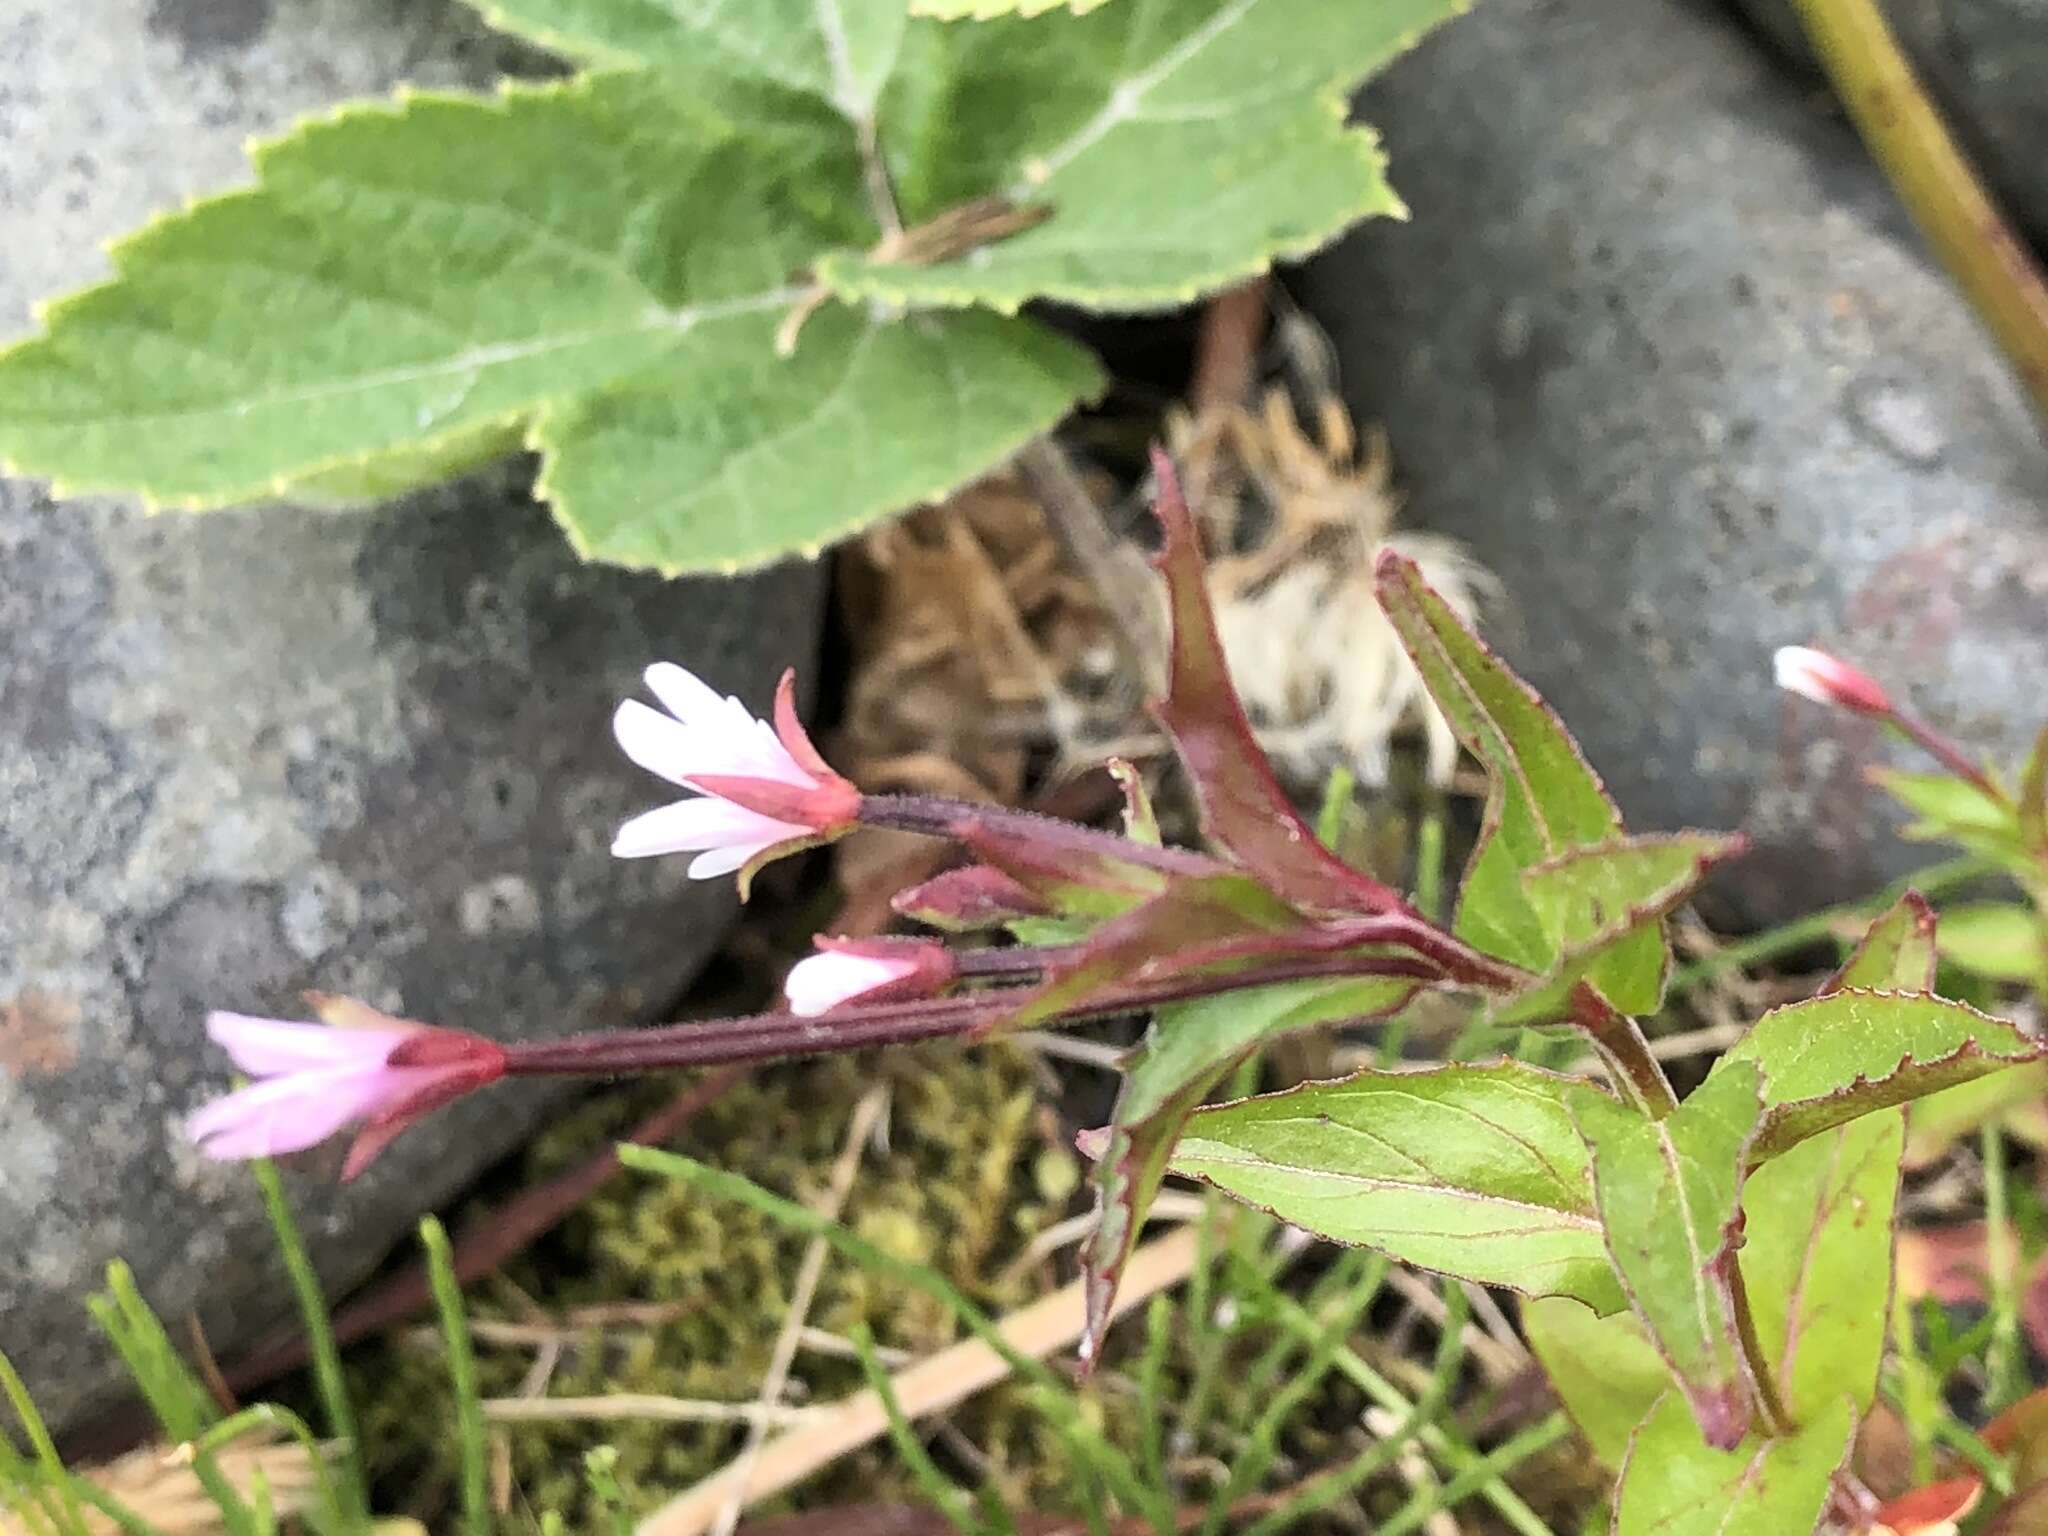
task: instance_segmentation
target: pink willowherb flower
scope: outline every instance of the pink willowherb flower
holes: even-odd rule
[[[611,850],[618,857],[643,857],[679,852],[695,852],[687,874],[702,880],[741,870],[743,874],[771,854],[836,836],[852,827],[860,805],[859,790],[824,763],[798,721],[794,705],[794,674],[786,672],[776,694],[774,728],[752,715],[738,699],[722,695],[681,666],[661,662],[647,668],[644,679],[667,713],[633,699],[620,704],[613,721],[618,744],[637,765],[699,794],[632,818],[617,833]]]
[[[325,1023],[300,1023],[216,1011],[207,1017],[207,1033],[254,1082],[202,1108],[187,1121],[186,1132],[209,1156],[225,1159],[268,1157],[312,1147],[351,1123],[362,1127],[344,1165],[343,1179],[353,1178],[395,1137],[422,1116],[504,1075],[506,1055],[498,1044],[466,1032],[440,1029],[393,1017],[352,999],[314,995],[311,1001]]]
[[[791,1012],[802,1017],[814,1017],[853,1000],[878,1001],[934,995],[954,980],[957,974],[953,954],[942,944],[920,940],[898,939],[855,940],[820,937],[814,941],[821,952],[796,963],[787,976],[784,990]]]
[[[1772,657],[1776,686],[1814,701],[1867,715],[1884,716],[1894,714],[1894,706],[1884,688],[1871,676],[1825,652],[1805,647],[1791,646],[1779,648]]]

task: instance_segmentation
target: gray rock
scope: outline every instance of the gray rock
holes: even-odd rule
[[[1741,919],[1763,923],[1847,895],[1933,856],[1893,840],[1885,804],[1859,777],[1883,749],[1866,726],[1772,691],[1769,654],[1780,643],[1819,643],[1873,668],[1971,746],[2017,758],[2041,720],[2048,641],[2048,454],[2024,398],[1962,301],[1926,262],[1851,133],[1751,47],[1731,19],[1667,0],[1492,0],[1441,31],[1367,90],[1360,112],[1384,133],[1413,222],[1374,222],[1308,267],[1301,292],[1334,335],[1356,411],[1387,426],[1413,523],[1465,537],[1506,582],[1514,613],[1495,635],[1579,735],[1637,827],[1746,827],[1759,846],[1719,887]]]
[[[366,514],[276,509],[153,518],[107,503],[53,504],[36,484],[0,481],[0,1245],[0,1346],[24,1369],[53,1419],[69,1423],[116,1381],[80,1302],[118,1255],[172,1321],[197,1308],[222,1351],[276,1319],[284,1298],[248,1172],[195,1157],[178,1127],[228,1076],[200,1029],[208,1006],[304,1017],[296,993],[310,985],[505,1037],[650,1018],[687,983],[732,914],[730,882],[686,887],[678,861],[613,862],[606,851],[615,822],[664,796],[612,748],[607,717],[648,659],[672,656],[762,700],[783,664],[803,660],[817,631],[818,571],[791,567],[745,583],[669,583],[579,566],[515,465]],[[486,84],[514,56],[455,6],[418,0],[158,1],[145,30],[127,0],[28,0],[0,23],[0,207],[15,238],[0,269],[0,334],[27,330],[30,301],[101,275],[96,243],[190,194],[247,178],[240,144],[304,111],[397,81]],[[361,1276],[414,1221],[532,1127],[551,1094],[496,1090],[406,1136],[357,1187],[336,1188],[333,1157],[315,1153],[295,1187],[321,1267],[337,1285]]]
[[[2048,144],[2048,5],[2041,0],[1882,0],[1882,7],[1919,75],[1993,189],[2040,249],[2048,250],[2048,164],[2042,148]],[[1775,46],[1813,77],[1819,74],[1818,62],[1790,0],[1732,0]]]

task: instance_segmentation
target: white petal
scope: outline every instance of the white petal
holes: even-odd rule
[[[915,967],[907,962],[829,951],[805,958],[792,967],[783,986],[792,1013],[804,1017],[815,1016],[907,974]]]
[[[618,745],[635,764],[677,784],[686,784],[690,767],[702,772],[715,771],[702,761],[700,734],[638,700],[630,700],[618,705],[612,725]]]
[[[644,673],[645,683],[672,715],[685,725],[718,728],[726,723],[728,701],[694,674],[674,663],[660,662],[649,666]]]
[[[812,835],[809,828],[780,822],[712,796],[675,802],[630,819],[617,830],[612,851],[616,857],[642,857],[677,852],[742,847],[753,849]]]
[[[698,880],[714,879],[739,870],[755,856],[784,839],[779,838],[763,842],[728,846],[709,850],[698,854],[689,865],[687,873],[690,878]]]

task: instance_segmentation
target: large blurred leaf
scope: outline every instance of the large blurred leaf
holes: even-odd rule
[[[1635,1429],[1673,1385],[1671,1374],[1640,1319],[1628,1311],[1601,1317],[1579,1303],[1551,1296],[1526,1302],[1520,1315],[1524,1330],[1561,1402],[1597,1456],[1613,1470],[1621,1468]]]
[[[1372,1247],[1410,1264],[1536,1296],[1565,1295],[1609,1314],[1624,1306],[1593,1209],[1586,1151],[1564,1099],[1573,1082],[1516,1061],[1407,1071],[1368,1071],[1338,1082],[1318,1083],[1196,1113],[1170,1159],[1171,1171],[1203,1180],[1254,1206],[1338,1242]]]
[[[1762,1112],[1757,1069],[1749,1063],[1716,1075],[1662,1120],[1654,1120],[1588,1087],[1573,1093],[1570,1106],[1591,1151],[1597,1209],[1631,1306],[1670,1365],[1709,1445],[1730,1448],[1748,1432],[1753,1405],[1736,1329],[1729,1274],[1741,1229],[1741,1194],[1745,1152]]]
[[[1771,1440],[1751,1439],[1729,1451],[1712,1448],[1702,1440],[1679,1394],[1669,1394],[1635,1434],[1622,1475],[1613,1526],[1614,1536],[1809,1536],[1819,1524],[1835,1471],[1845,1462],[1856,1419],[1846,1398],[1838,1400],[1790,1436]]]
[[[1243,1061],[1265,1043],[1287,1033],[1324,1024],[1386,1015],[1399,1009],[1415,991],[1416,983],[1397,979],[1359,978],[1288,983],[1198,1000],[1158,1010],[1145,1043],[1126,1061],[1124,1083],[1092,1174],[1100,1220],[1081,1252],[1088,1285],[1084,1354],[1092,1356],[1114,1297],[1121,1268],[1160,1184],[1176,1140],[1201,1101]]]
[[[1124,0],[1095,14],[953,26],[908,17],[904,0],[773,0],[709,6],[662,0],[496,0],[487,15],[591,68],[568,81],[512,85],[490,98],[420,94],[347,107],[253,150],[258,184],[170,215],[114,247],[114,280],[49,307],[45,334],[0,354],[0,455],[15,472],[53,476],[62,491],[136,491],[155,504],[192,510],[276,496],[314,501],[386,496],[526,445],[544,455],[541,486],[578,549],[595,559],[667,571],[741,568],[820,546],[984,472],[1103,384],[1087,352],[1013,311],[1030,296],[1157,308],[1324,242],[1356,217],[1398,211],[1370,132],[1345,126],[1340,101],[1358,79],[1455,8],[1455,0]],[[922,295],[951,314],[874,302],[882,290]]]
[[[1951,907],[1941,916],[1939,942],[1942,955],[1964,970],[1997,980],[2032,981],[2041,978],[2044,967],[2041,918],[2031,906],[2015,903],[1976,903]]]
[[[2040,1058],[2041,1049],[2010,1024],[1960,1004],[1920,994],[1847,990],[1772,1010],[1715,1065],[1715,1076],[1749,1061],[1764,1069],[1767,1117],[1751,1153],[1758,1162],[1776,1155],[1808,1137],[1866,1115]]]

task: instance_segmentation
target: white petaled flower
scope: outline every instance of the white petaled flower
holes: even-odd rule
[[[634,817],[619,828],[611,850],[618,857],[644,857],[683,852],[696,854],[687,871],[692,878],[707,879],[742,870],[785,844],[807,844],[850,828],[859,804],[858,792],[818,756],[795,717],[792,676],[786,674],[778,692],[775,727],[753,715],[737,698],[722,695],[692,673],[670,662],[648,667],[644,678],[663,710],[632,699],[621,704],[614,716],[614,733],[621,748],[638,765],[698,795]]]
[[[1883,715],[1893,713],[1893,706],[1884,688],[1866,673],[1825,652],[1806,647],[1788,646],[1779,648],[1773,655],[1774,679],[1778,687],[1816,702],[1864,714]]]
[[[787,974],[784,989],[791,1013],[810,1018],[857,999],[875,999],[933,995],[955,978],[953,956],[943,945],[919,940],[851,940],[822,938],[816,940],[821,952],[796,963]]]

